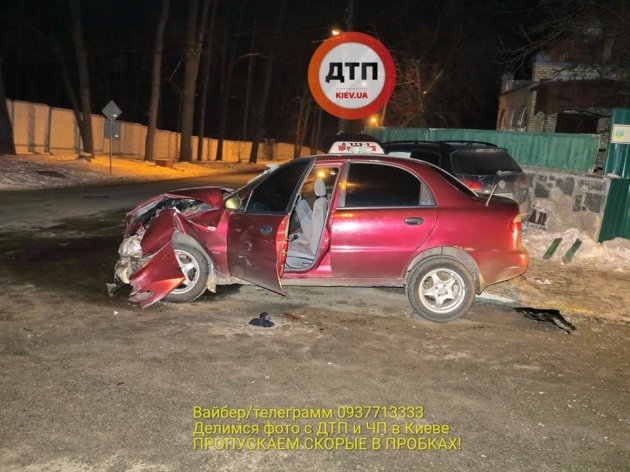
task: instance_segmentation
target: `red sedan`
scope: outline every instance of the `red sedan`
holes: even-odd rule
[[[517,276],[526,270],[529,256],[521,246],[521,223],[518,206],[510,199],[499,197],[481,198],[441,169],[422,161],[373,154],[331,155],[298,158],[266,172],[236,191],[213,187],[188,189],[160,195],[140,205],[128,214],[126,230],[115,272],[116,287],[132,284],[131,300],[145,307],[163,299],[170,302],[189,302],[219,285],[249,282],[282,294],[284,285],[349,286],[404,286],[411,305],[420,317],[439,322],[454,320],[465,313],[485,287]]]

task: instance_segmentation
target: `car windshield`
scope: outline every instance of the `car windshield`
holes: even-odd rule
[[[268,164],[265,171],[251,179],[244,185],[223,198],[226,201],[233,196],[237,196],[242,199],[245,199],[252,190],[257,187],[269,178],[276,179],[279,171],[283,176],[292,168],[297,167],[299,172],[299,168],[304,168],[313,163],[313,156],[308,157],[302,157],[285,163],[280,165],[276,164]],[[282,184],[287,183],[281,178]]]
[[[274,166],[269,166],[266,170],[249,180],[246,184],[229,194],[224,197],[224,201],[236,195],[242,196],[247,193],[261,181],[262,179],[267,177],[273,171],[278,168],[278,165],[272,165]]]
[[[505,149],[495,148],[490,149],[459,150],[452,153],[452,164],[453,172],[458,175],[495,175],[508,172],[515,172],[519,173],[523,171]]]

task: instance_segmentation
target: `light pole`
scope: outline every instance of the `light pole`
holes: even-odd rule
[[[348,7],[346,11],[346,31],[350,32],[353,31],[353,18],[354,4],[354,0],[348,0]],[[339,118],[338,134],[345,133],[348,129],[349,125],[349,121],[345,119]],[[334,35],[334,29],[333,32]]]

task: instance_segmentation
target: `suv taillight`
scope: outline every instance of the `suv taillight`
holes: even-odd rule
[[[529,187],[529,180],[527,175],[525,174],[524,174],[520,176],[518,180],[518,184],[520,188],[525,188]]]
[[[471,190],[476,191],[481,189],[482,187],[481,183],[479,181],[468,179],[463,179],[462,182]]]

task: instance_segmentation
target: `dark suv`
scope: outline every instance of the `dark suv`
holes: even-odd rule
[[[529,193],[529,180],[527,175],[505,149],[490,143],[471,141],[398,141],[392,142],[380,143],[386,155],[409,157],[428,162],[443,169],[458,178],[468,187],[479,195],[486,196],[494,195],[507,197],[516,201],[519,205],[521,217],[525,219],[529,216],[531,208],[531,199]]]

